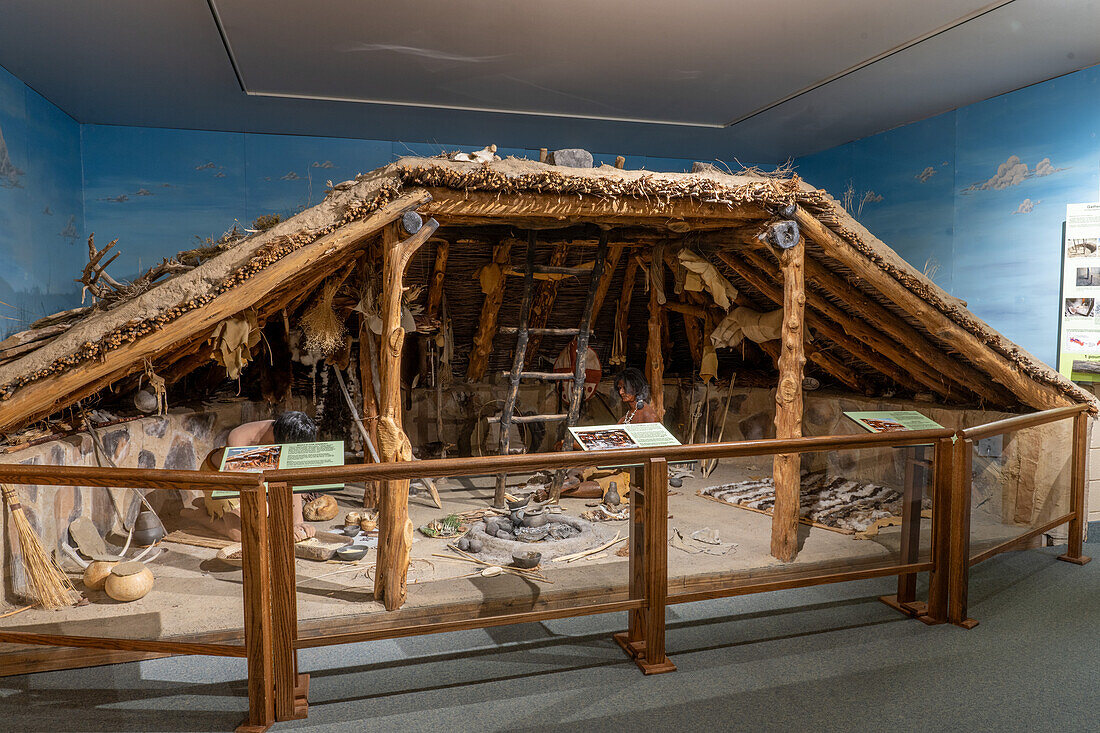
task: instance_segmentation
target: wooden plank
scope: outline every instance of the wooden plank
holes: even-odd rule
[[[211,330],[222,321],[254,305],[296,273],[313,269],[324,274],[326,264],[346,256],[387,222],[399,218],[403,212],[422,203],[424,194],[411,194],[399,198],[363,219],[352,222],[290,253],[201,307],[190,310],[164,327],[107,353],[104,359],[86,361],[64,372],[28,384],[16,391],[3,405],[0,415],[0,432],[10,432],[29,421],[47,416],[72,403],[74,396],[86,395],[89,384],[105,386],[104,379],[116,379],[142,369],[144,358],[155,359],[157,355],[174,344]]]
[[[225,657],[246,657],[246,649],[239,645],[198,643],[116,638],[92,637],[19,631],[0,630],[0,642],[7,643],[77,648],[112,651],[152,653],[157,656],[178,654]],[[5,661],[5,675],[9,673]]]
[[[827,255],[852,271],[856,277],[867,280],[875,289],[923,326],[936,339],[942,341],[996,381],[1004,385],[1024,403],[1041,410],[1077,402],[1054,387],[1034,380],[1013,363],[939,310],[931,303],[921,298],[801,207],[796,207],[795,218],[803,233],[823,249]]]
[[[500,243],[494,247],[492,262],[501,268],[501,276],[490,292],[486,294],[483,301],[478,324],[478,329],[473,340],[473,347],[469,357],[466,376],[469,382],[477,381],[484,377],[498,324],[498,315],[507,281],[503,273],[510,263],[510,244]]]
[[[777,439],[799,438],[802,433],[803,402],[802,385],[805,364],[804,347],[805,331],[804,240],[800,239],[795,246],[779,253],[783,285],[783,321],[781,331],[781,349],[779,361],[779,380],[776,392],[775,426]],[[771,554],[783,562],[794,561],[798,551],[797,535],[800,501],[800,454],[776,454],[773,459],[773,476],[775,491],[771,539]]]

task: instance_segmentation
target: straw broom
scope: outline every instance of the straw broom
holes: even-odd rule
[[[39,603],[45,609],[53,610],[72,605],[74,588],[68,578],[56,563],[48,556],[24,511],[14,487],[7,485],[0,485],[4,500],[11,511],[13,521],[19,538],[24,568],[32,589],[31,598]]]

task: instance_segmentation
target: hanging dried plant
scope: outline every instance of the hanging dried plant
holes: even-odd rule
[[[302,316],[301,325],[306,338],[306,346],[308,350],[318,352],[327,356],[339,350],[344,345],[345,329],[344,323],[338,319],[332,305],[333,300],[343,281],[343,277],[326,280],[320,295]]]

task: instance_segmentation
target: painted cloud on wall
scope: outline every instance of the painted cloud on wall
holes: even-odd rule
[[[1040,199],[1033,202],[1031,198],[1027,198],[1022,202],[1020,204],[1014,214],[1027,214],[1032,212],[1037,205],[1041,203]]]
[[[921,183],[925,183],[934,176],[937,172],[933,166],[928,166],[914,177]]]
[[[302,179],[295,171],[290,171],[282,176],[280,180],[289,181],[294,181]]]
[[[1029,178],[1049,176],[1054,173],[1069,169],[1054,167],[1049,157],[1045,157],[1037,163],[1034,170],[1029,169],[1028,163],[1023,162],[1018,155],[1012,155],[1004,162],[999,165],[996,174],[986,181],[973,183],[960,191],[964,194],[979,190],[1003,190],[1009,187],[1019,185]]]

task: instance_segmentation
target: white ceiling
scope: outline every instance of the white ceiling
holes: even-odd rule
[[[4,0],[0,8],[0,64],[81,122],[321,135],[451,143],[495,142],[506,147],[584,146],[605,152],[769,162],[809,153],[1100,62],[1100,4],[1094,0],[774,0],[768,3],[709,0],[566,0],[534,2],[507,0],[368,2],[357,0],[115,0],[109,4],[73,0]]]

